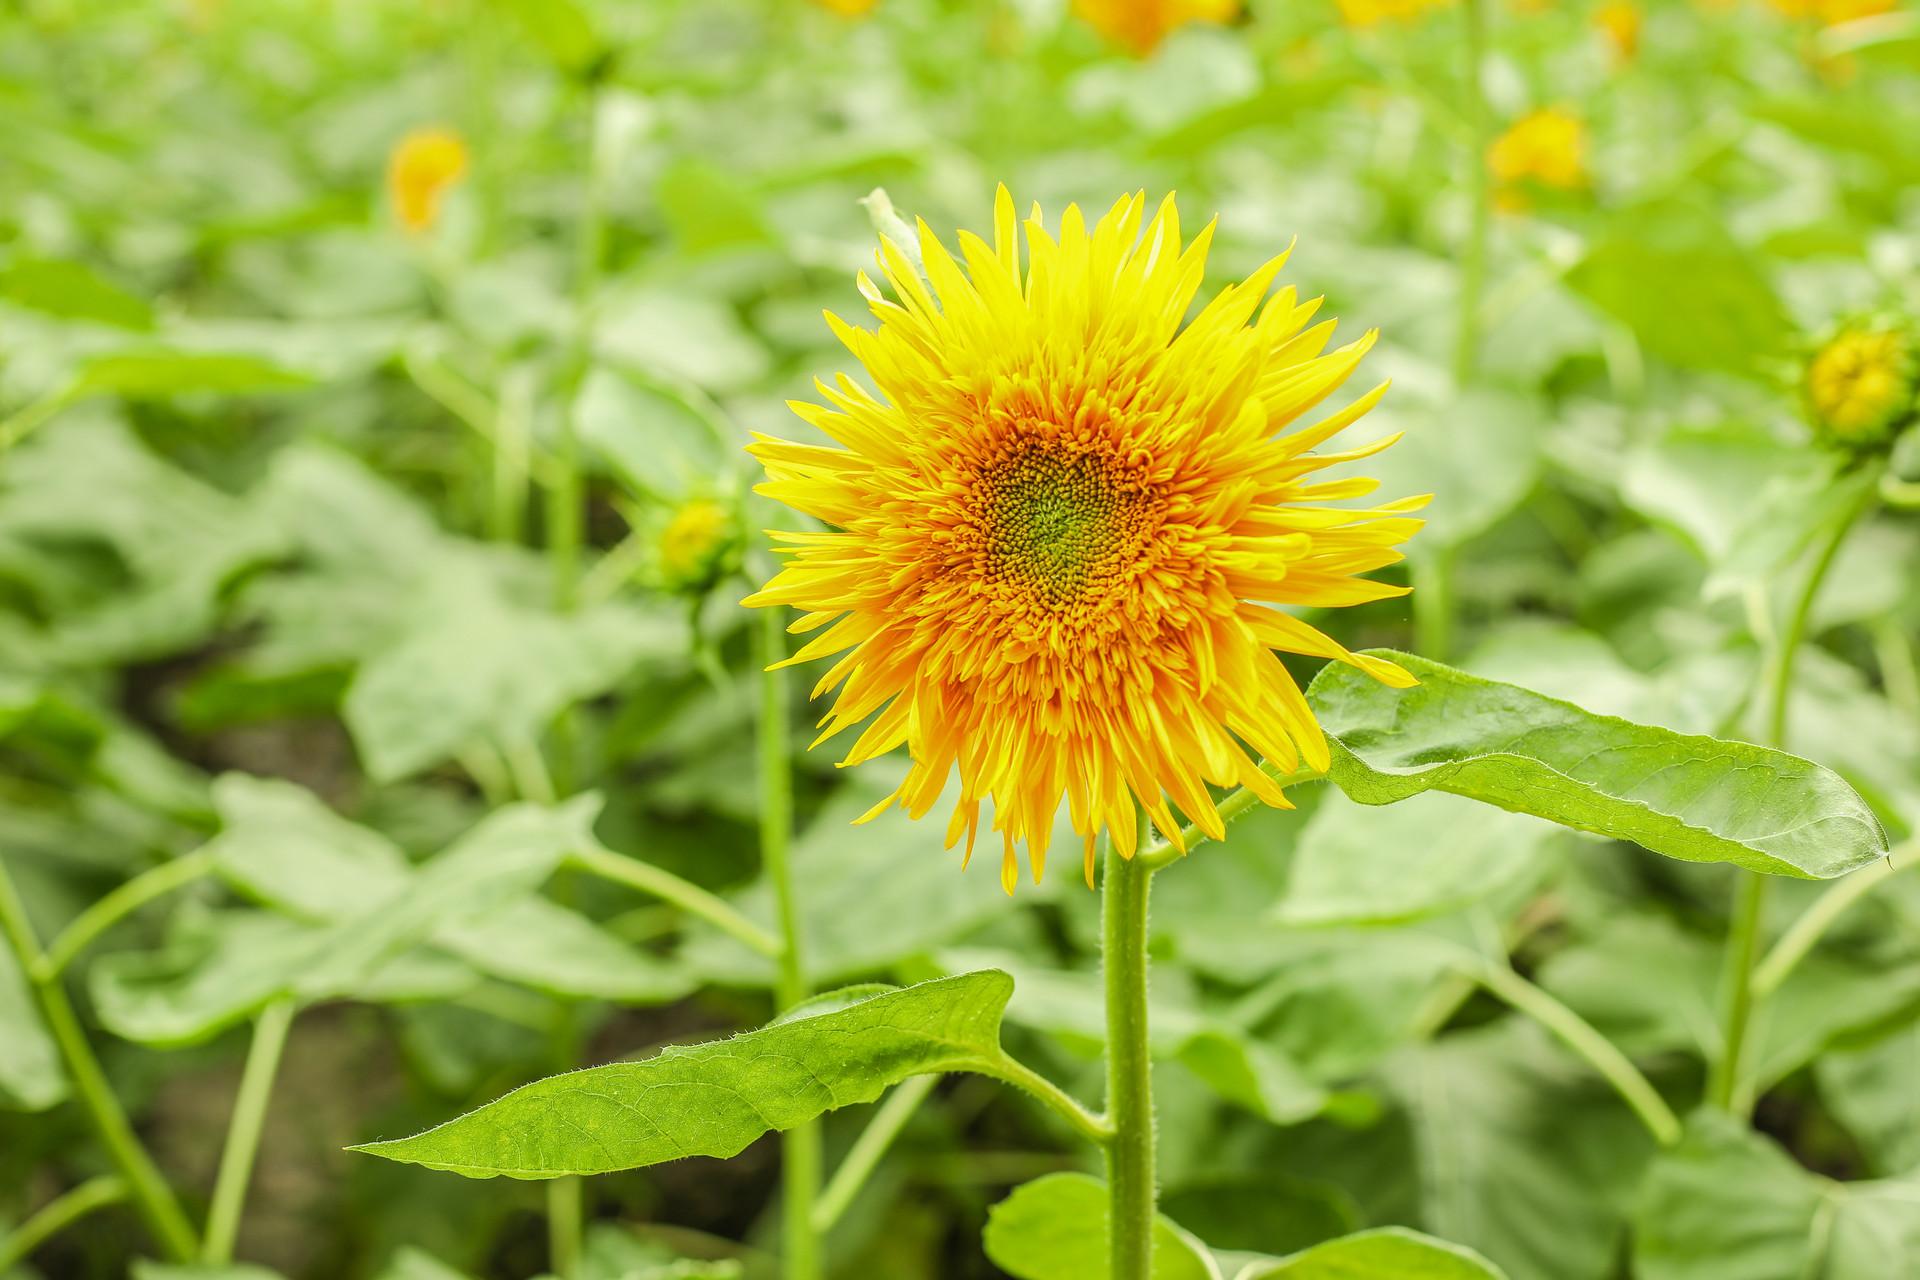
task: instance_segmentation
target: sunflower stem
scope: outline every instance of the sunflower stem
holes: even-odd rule
[[[104,1174],[91,1179],[57,1197],[5,1236],[0,1236],[0,1274],[7,1274],[49,1239],[89,1214],[127,1198],[128,1190],[124,1180],[116,1174]]]
[[[1411,598],[1416,650],[1420,655],[1437,662],[1447,662],[1453,643],[1455,602],[1453,587],[1456,553],[1450,546],[1413,554],[1409,560],[1412,590]]]
[[[779,610],[765,609],[757,617],[758,660],[761,664],[759,745],[761,850],[764,868],[775,890],[780,941],[776,990],[777,1003],[784,1011],[807,997],[801,929],[791,866],[792,787],[787,673],[775,666],[787,658],[787,642]],[[815,1228],[814,1205],[820,1193],[823,1170],[821,1130],[817,1120],[787,1130],[783,1139],[783,1209],[785,1280],[818,1280],[823,1271],[819,1231]]]
[[[1107,1115],[1114,1134],[1108,1146],[1110,1280],[1151,1280],[1152,1240],[1156,1213],[1155,1127],[1148,1032],[1148,972],[1147,939],[1148,901],[1153,869],[1137,858],[1124,857],[1110,839],[1103,890],[1103,956],[1107,1026]],[[1144,807],[1140,814],[1136,848],[1144,849],[1150,830]]]
[[[156,1243],[173,1262],[192,1261],[199,1247],[196,1235],[173,1191],[134,1132],[91,1047],[59,977],[42,974],[38,942],[22,902],[4,865],[0,860],[0,925],[23,973],[32,975],[31,983],[44,1020],[62,1058],[75,1091],[99,1139],[125,1181],[136,1208]]]
[[[269,1004],[258,1017],[236,1097],[211,1202],[201,1254],[202,1261],[220,1266],[231,1261],[274,1081],[296,1008],[292,1000],[282,999]]]
[[[1258,796],[1248,788],[1240,787],[1230,793],[1215,806],[1223,825],[1229,825],[1259,804]],[[1185,856],[1180,847],[1169,841],[1162,841],[1149,849],[1143,847],[1134,860],[1151,871],[1161,870]],[[1260,768],[1282,788],[1323,779],[1325,774],[1304,765],[1288,773],[1280,773],[1270,765],[1263,763]],[[1189,824],[1181,830],[1181,840],[1187,851],[1213,838],[1196,824]]]
[[[546,1186],[549,1265],[555,1275],[565,1280],[577,1271],[580,1262],[584,1219],[583,1179],[577,1175],[550,1179]]]
[[[1484,0],[1464,0],[1462,11],[1464,26],[1464,89],[1469,140],[1466,164],[1469,216],[1466,242],[1462,248],[1459,311],[1454,363],[1455,386],[1464,388],[1476,378],[1480,341],[1482,295],[1485,282],[1491,215],[1491,194],[1486,161],[1489,115],[1482,78],[1487,42],[1487,19]]]
[[[1743,870],[1736,885],[1732,917],[1722,970],[1723,1041],[1721,1052],[1710,1073],[1709,1098],[1716,1106],[1737,1113],[1746,1112],[1752,1101],[1744,1076],[1744,1062],[1755,1003],[1755,977],[1769,876]],[[1817,596],[1848,535],[1872,509],[1878,496],[1877,483],[1863,484],[1860,496],[1835,522],[1808,573],[1778,641],[1769,676],[1767,738],[1770,746],[1784,750],[1787,744],[1793,672]]]

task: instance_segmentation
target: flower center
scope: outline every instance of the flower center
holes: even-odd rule
[[[1057,608],[1112,583],[1146,532],[1145,508],[1148,497],[1126,464],[1114,454],[1088,451],[1052,442],[1019,441],[981,468],[978,484],[988,581],[1023,588]]]

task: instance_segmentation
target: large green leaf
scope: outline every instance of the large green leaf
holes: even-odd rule
[[[153,399],[197,393],[231,395],[296,389],[311,384],[312,376],[256,355],[153,347],[110,353],[92,359],[82,368],[79,384],[81,392],[112,394],[134,399]]]
[[[1507,813],[1448,795],[1430,793],[1387,807],[1361,806],[1336,794],[1322,801],[1307,825],[1277,917],[1285,923],[1308,926],[1386,924],[1450,913],[1539,879],[1554,828],[1524,815]]]
[[[1722,1113],[1704,1110],[1690,1118],[1682,1144],[1658,1157],[1649,1172],[1635,1221],[1634,1274],[1642,1280],[1799,1280],[1812,1275],[1828,1280],[1880,1280],[1912,1274],[1920,1252],[1920,1182],[1910,1179],[1842,1184],[1806,1171],[1775,1143]]]
[[[1420,1186],[1419,1226],[1479,1251],[1517,1280],[1612,1280],[1631,1195],[1655,1146],[1643,1127],[1605,1083],[1537,1027],[1511,1015],[1490,1026],[1457,1033],[1405,1050],[1389,1062],[1385,1077],[1408,1109]]]
[[[1402,1228],[1389,1228],[1366,1231],[1326,1242],[1276,1262],[1251,1264],[1239,1273],[1235,1280],[1505,1280],[1504,1274],[1490,1262],[1470,1249]]]
[[[463,569],[448,580],[433,582],[426,602],[399,643],[368,658],[356,673],[342,711],[370,776],[389,782],[443,761],[477,742],[513,742],[537,739],[555,715],[573,702],[608,691],[644,654],[672,655],[684,651],[684,629],[677,621],[624,604],[607,604],[564,615],[523,605],[490,588],[475,571]]]
[[[16,258],[0,275],[0,299],[68,319],[82,320],[129,329],[151,329],[154,313],[145,301],[110,282],[85,262],[42,258]]]
[[[843,1009],[779,1023],[720,1042],[670,1048],[647,1060],[599,1067],[542,1079],[415,1137],[365,1144],[355,1150],[469,1176],[535,1179],[632,1169],[695,1155],[730,1157],[769,1130],[785,1130],[835,1108],[874,1100],[889,1086],[913,1075],[992,1068],[1001,1060],[999,1025],[1013,982],[1003,973],[984,971],[924,983],[862,1000]]]
[[[1628,326],[1650,353],[1680,366],[1756,376],[1764,372],[1766,359],[1784,354],[1792,333],[1787,313],[1771,284],[1752,258],[1713,217],[1691,208],[1657,205],[1622,212],[1566,278],[1569,285],[1602,311]]]
[[[1885,854],[1888,842],[1870,807],[1838,775],[1809,761],[1767,748],[1672,731],[1590,713],[1576,706],[1412,656],[1385,652],[1422,682],[1411,690],[1391,690],[1344,664],[1329,664],[1310,686],[1309,697],[1333,744],[1332,779],[1351,797],[1365,804],[1387,804],[1434,788],[1638,845],[1686,861],[1729,862],[1756,871],[1806,878],[1836,877]]]
[[[0,1108],[38,1111],[54,1105],[66,1097],[67,1087],[56,1047],[42,1023],[37,1004],[9,948],[0,947]]]
[[[1110,1275],[1107,1230],[1109,1207],[1105,1183],[1085,1174],[1056,1173],[1025,1183],[991,1209],[983,1241],[989,1259],[1018,1280],[1102,1280]],[[1218,1280],[1219,1273],[1203,1245],[1162,1215],[1156,1222],[1153,1245],[1152,1280]]]

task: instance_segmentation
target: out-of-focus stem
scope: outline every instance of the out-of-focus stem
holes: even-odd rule
[[[45,1023],[56,1044],[75,1092],[104,1147],[123,1177],[136,1207],[158,1246],[174,1261],[191,1262],[198,1250],[198,1239],[176,1197],[135,1134],[88,1041],[58,976],[37,976],[41,967],[38,941],[4,862],[0,860],[0,932],[4,932],[20,968],[29,977]]]
[[[164,862],[126,881],[88,906],[48,945],[32,976],[53,978],[63,971],[78,955],[121,920],[144,905],[200,878],[214,869],[213,855],[202,850]]]
[[[201,1254],[203,1262],[223,1265],[231,1260],[275,1077],[296,1008],[292,1000],[282,999],[268,1005],[258,1017],[236,1098],[212,1198]]]
[[[1739,873],[1723,970],[1723,1039],[1721,1052],[1710,1073],[1708,1095],[1714,1104],[1728,1111],[1745,1110],[1744,1061],[1755,999],[1755,969],[1770,878],[1760,873],[1743,871]],[[1878,497],[1877,477],[1868,477],[1857,500],[1836,521],[1819,551],[1781,632],[1769,676],[1767,735],[1769,744],[1783,750],[1787,745],[1794,666],[1817,596],[1850,531],[1871,511]]]
[[[129,1191],[125,1182],[119,1175],[107,1174],[91,1179],[57,1197],[0,1240],[0,1274],[6,1274],[41,1245],[69,1226],[96,1210],[126,1199]]]
[[[1470,384],[1476,376],[1480,342],[1482,295],[1484,291],[1491,216],[1491,194],[1485,153],[1488,140],[1488,111],[1482,80],[1487,38],[1485,0],[1462,0],[1465,108],[1470,135],[1469,154],[1465,157],[1469,208],[1469,222],[1466,241],[1462,248],[1459,311],[1454,363],[1455,382],[1460,388]]]
[[[568,1280],[578,1269],[581,1254],[584,1223],[583,1180],[576,1176],[562,1176],[547,1182],[547,1217],[549,1240],[549,1264],[554,1274],[562,1280]]]

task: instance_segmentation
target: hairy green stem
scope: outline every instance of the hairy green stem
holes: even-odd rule
[[[648,894],[710,923],[767,957],[779,957],[784,949],[781,939],[741,914],[720,897],[666,870],[597,846],[570,851],[566,861],[576,868]]]
[[[1223,826],[1229,825],[1259,804],[1257,794],[1241,786],[1230,793],[1215,806]],[[1134,860],[1151,871],[1158,871],[1185,856],[1171,841],[1162,841],[1149,848],[1143,847]],[[1319,771],[1304,766],[1283,774],[1264,762],[1260,768],[1282,788],[1322,779],[1326,776]],[[1180,831],[1182,842],[1188,851],[1212,838],[1196,824],[1190,823]]]
[[[1505,964],[1474,963],[1460,970],[1516,1010],[1534,1019],[1595,1068],[1627,1103],[1659,1143],[1670,1146],[1679,1141],[1682,1125],[1668,1104],[1626,1055],[1611,1041],[1564,1004]]]
[[[584,1233],[584,1183],[580,1176],[564,1176],[551,1179],[546,1183],[548,1233],[549,1239],[549,1265],[554,1274],[564,1280],[573,1275],[579,1267]]]
[[[90,945],[133,911],[212,872],[215,865],[212,853],[202,849],[158,865],[128,880],[88,906],[48,945],[32,976],[50,978],[57,976]]]
[[[0,1240],[0,1275],[7,1274],[41,1245],[69,1226],[95,1211],[126,1199],[129,1190],[123,1178],[115,1173],[92,1178],[57,1197]]]
[[[837,1168],[813,1208],[812,1223],[815,1232],[823,1236],[832,1229],[850,1206],[902,1129],[941,1080],[939,1075],[924,1075],[911,1078],[894,1088],[876,1111]]]
[[[37,976],[42,963],[37,940],[4,861],[0,861],[0,925],[23,973],[28,975],[45,1022],[54,1040],[78,1098],[109,1157],[120,1172],[142,1218],[156,1242],[172,1261],[192,1261],[199,1247],[196,1235],[172,1190],[140,1142],[92,1050],[59,977]]]
[[[210,1206],[200,1257],[209,1264],[230,1263],[278,1066],[296,1010],[294,1001],[283,998],[267,1005],[258,1017],[236,1097]]]
[[[1755,1002],[1755,963],[1759,956],[1769,876],[1744,870],[1738,876],[1722,974],[1723,1033],[1721,1051],[1710,1071],[1708,1097],[1717,1106],[1737,1113],[1745,1111],[1750,1100],[1744,1087],[1745,1058]],[[1848,535],[1872,509],[1879,495],[1875,478],[1869,477],[1856,501],[1836,520],[1819,550],[1779,636],[1769,674],[1767,710],[1767,741],[1774,748],[1786,750],[1794,668],[1818,594]]]
[[[1149,892],[1153,870],[1134,859],[1125,858],[1110,839],[1103,889],[1102,963],[1105,983],[1107,1034],[1107,1117],[1114,1134],[1107,1148],[1110,1280],[1150,1280],[1156,1207],[1155,1130],[1149,1037],[1147,929]],[[1151,832],[1144,807],[1141,812],[1136,848],[1143,848]]]
[[[1454,374],[1457,387],[1468,386],[1476,376],[1481,336],[1481,309],[1486,273],[1491,217],[1491,196],[1486,157],[1489,115],[1482,78],[1487,42],[1487,17],[1484,0],[1464,0],[1462,11],[1464,26],[1464,91],[1470,139],[1466,161],[1469,219],[1466,242],[1462,247],[1459,313],[1454,360]]]
[[[969,1067],[971,1071],[1014,1086],[1026,1092],[1051,1110],[1084,1138],[1097,1145],[1106,1146],[1114,1140],[1114,1129],[1105,1117],[1093,1113],[1064,1090],[1031,1068],[1003,1053],[998,1061],[991,1066]]]
[[[760,832],[763,867],[775,890],[779,939],[776,998],[784,1011],[808,996],[801,929],[791,862],[793,809],[787,672],[776,665],[787,658],[787,643],[779,609],[764,609],[757,618],[757,655],[761,666],[759,722]],[[813,1207],[820,1192],[823,1170],[822,1131],[817,1119],[787,1130],[783,1140],[783,1213],[786,1280],[818,1280],[823,1271],[820,1241],[813,1224]]]

